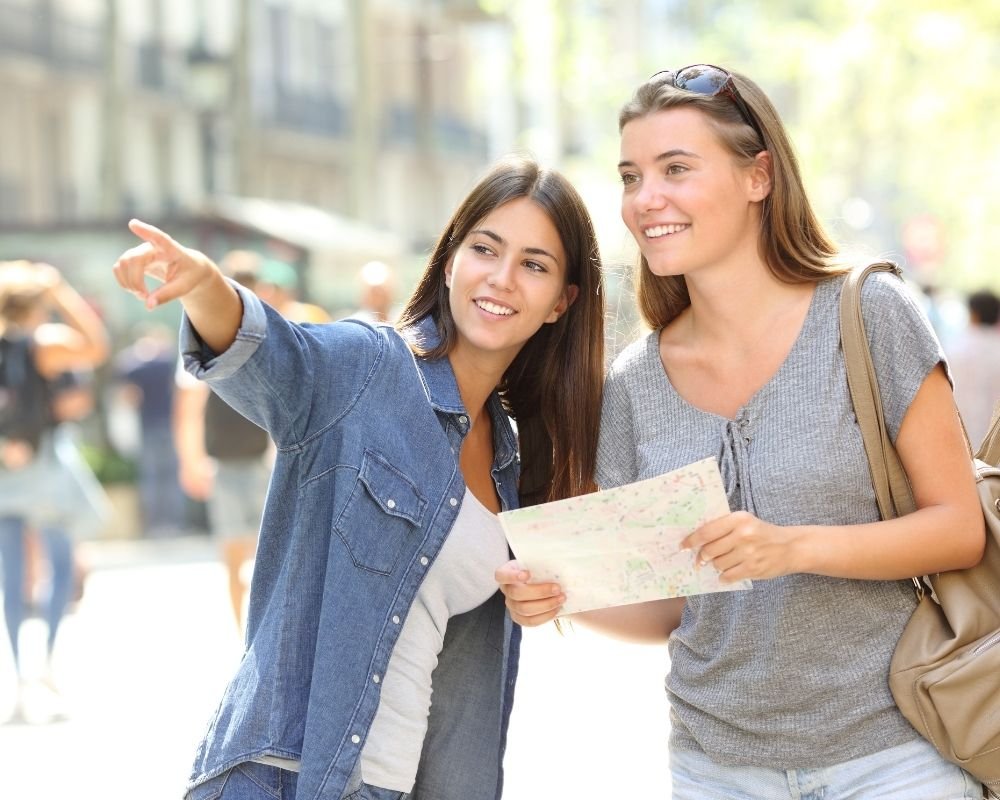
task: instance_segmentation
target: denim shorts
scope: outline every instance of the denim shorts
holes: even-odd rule
[[[877,753],[824,768],[785,770],[748,766],[727,766],[717,764],[701,752],[671,751],[672,800],[845,800],[983,800],[982,785],[962,769],[943,759],[927,741],[920,739]]]
[[[208,501],[208,510],[212,533],[217,539],[256,538],[259,529],[271,471],[269,465],[262,458],[248,460],[218,461],[213,489]]]

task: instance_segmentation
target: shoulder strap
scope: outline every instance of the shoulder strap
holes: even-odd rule
[[[840,304],[841,339],[851,396],[869,463],[880,512],[884,520],[912,512],[915,508],[911,490],[902,465],[889,437],[884,417],[881,399],[864,324],[861,302],[861,286],[869,274],[879,271],[888,271],[900,276],[900,268],[889,262],[879,262],[851,272],[844,283]]]
[[[978,450],[975,455],[977,459],[992,467],[1000,467],[1000,401],[998,401],[994,409],[989,429]]]
[[[847,276],[842,289],[840,304],[841,341],[851,397],[864,444],[877,501],[882,519],[889,519],[915,511],[915,504],[905,471],[887,432],[879,388],[865,328],[861,302],[861,290],[864,280],[873,272],[888,271],[901,278],[901,269],[891,262],[876,262],[864,268],[852,270]],[[919,578],[913,576],[912,580],[918,599],[925,595],[924,582]]]

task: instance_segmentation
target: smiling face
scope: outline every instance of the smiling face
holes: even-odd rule
[[[685,275],[710,265],[743,263],[756,256],[760,228],[759,205],[769,190],[765,153],[752,165],[742,165],[725,146],[702,112],[690,107],[675,107],[631,120],[622,129],[619,171],[623,185],[621,214],[654,275]]]
[[[498,207],[477,223],[458,246],[445,269],[451,313],[458,333],[455,355],[494,359],[503,370],[509,365],[525,343],[545,324],[554,322],[565,312],[575,295],[576,286],[566,286],[566,257],[558,231],[549,216],[538,204],[527,198],[518,198]]]

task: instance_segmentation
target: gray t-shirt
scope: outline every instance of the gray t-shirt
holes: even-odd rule
[[[680,626],[670,638],[671,669],[666,684],[672,707],[671,748],[701,750],[720,763],[791,769],[827,766],[880,751],[919,737],[894,705],[886,680],[892,651],[916,603],[909,581],[848,580],[808,574],[795,574],[775,579],[754,581],[753,590],[689,597]],[[628,347],[614,362],[606,382],[598,457],[598,484],[604,489],[652,477],[712,455],[719,461],[731,509],[748,511],[777,525],[852,525],[880,519],[859,429],[854,416],[839,339],[838,306],[843,277],[818,283],[800,334],[779,371],[730,419],[691,407],[673,388],[660,362],[657,331]],[[863,289],[862,308],[891,438],[896,438],[904,416],[924,378],[945,357],[927,319],[901,280],[882,272],[869,277]]]

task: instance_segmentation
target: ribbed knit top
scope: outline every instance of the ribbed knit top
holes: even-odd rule
[[[701,750],[720,763],[755,765],[786,769],[826,766],[879,751],[918,737],[894,705],[886,678],[893,648],[916,603],[908,581],[848,580],[808,574],[797,574],[755,582],[751,591],[689,597],[681,624],[670,640],[671,670],[666,683],[672,706],[671,747]],[[849,525],[876,521],[879,516],[863,446],[849,394],[839,336],[838,304],[843,277],[819,282],[798,338],[778,371],[730,420],[693,407],[677,393],[660,363],[658,330],[625,349],[612,365],[606,384],[598,460],[598,482],[603,489],[655,476],[711,455],[718,459],[732,510],[743,509],[777,525]],[[945,357],[926,317],[902,281],[885,273],[870,276],[863,289],[862,307],[891,437],[895,440],[906,411],[926,376]]]

